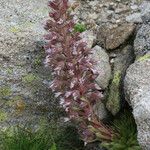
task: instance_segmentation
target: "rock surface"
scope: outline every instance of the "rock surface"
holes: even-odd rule
[[[0,22],[0,82],[0,103],[1,107],[0,116],[0,127],[7,127],[7,122],[12,125],[18,124],[25,124],[28,122],[32,122],[33,126],[38,124],[42,120],[45,118],[50,118],[54,116],[54,112],[58,111],[56,102],[53,97],[53,94],[49,91],[48,84],[51,79],[51,77],[49,69],[44,67],[43,63],[44,59],[43,40],[43,36],[45,32],[42,24],[47,17],[48,17],[47,0],[28,0],[24,1],[20,0],[1,0],[0,11],[1,15]]]
[[[113,78],[109,85],[109,88],[108,93],[106,106],[109,111],[114,115],[116,115],[119,111],[121,109],[122,101],[123,103],[122,97],[123,99],[122,85],[123,87],[122,81],[125,75],[125,71],[134,60],[134,51],[132,46],[130,45],[128,45],[122,48],[117,49],[110,53],[111,58],[111,63],[113,70]]]
[[[108,86],[111,75],[111,69],[109,61],[109,57],[107,53],[106,53],[104,49],[98,46],[96,46],[92,49],[93,51],[93,53],[91,57],[97,62],[95,66],[95,69],[98,71],[99,75],[96,80],[96,81],[98,84],[103,90],[107,88]],[[107,117],[107,112],[104,104],[100,101],[98,102],[97,102],[94,108],[94,110],[97,116],[101,119],[106,119]]]
[[[137,125],[138,135],[138,140],[143,150],[149,150],[150,148],[150,100],[149,102],[150,96],[150,46],[150,1],[143,1],[143,2],[140,7],[141,11],[141,16],[143,23],[142,27],[139,30],[134,41],[134,49],[136,57],[136,60],[134,64],[133,64],[128,68],[126,76],[124,82],[124,89],[126,97],[126,99],[133,109],[133,114]]]
[[[98,28],[101,25],[112,27],[118,26],[122,24],[126,23],[126,17],[130,15],[131,14],[140,12],[139,11],[139,5],[141,4],[142,0],[128,0],[130,1],[116,0],[112,1],[112,0],[92,0],[85,0],[87,1],[82,0],[81,2],[83,7],[79,10],[79,15],[78,15],[81,21],[82,22],[86,23],[88,27]]]
[[[138,133],[138,140],[143,150],[149,150],[150,148],[150,105],[150,81],[149,83],[150,75],[150,58],[144,58],[146,59],[141,59],[132,64],[127,71],[127,72],[124,83],[124,88],[126,96],[126,99],[132,107],[133,109],[133,114],[137,125]]]
[[[144,0],[140,6],[139,7],[141,11],[141,15],[144,16],[149,13],[150,13],[150,1],[148,0]]]
[[[141,17],[143,21],[143,23],[147,24],[148,23],[150,22],[150,1],[145,1],[147,0],[143,1],[141,5],[139,7],[141,11]]]
[[[93,31],[87,30],[83,32],[82,32],[80,36],[81,36],[82,40],[86,42],[88,47],[91,48],[92,48],[94,41],[96,38],[96,37]]]
[[[10,56],[12,54],[20,52],[24,50],[28,51],[30,50],[34,50],[36,46],[35,42],[40,41],[41,41],[42,35],[46,32],[44,32],[42,23],[43,23],[46,17],[48,17],[48,10],[46,6],[47,1],[46,0],[42,1],[30,0],[25,1],[17,0],[11,0],[5,1],[1,1],[0,11],[1,15],[0,26],[0,53],[6,55]]]
[[[95,69],[98,71],[99,75],[96,80],[96,81],[101,88],[104,89],[108,87],[106,86],[108,86],[111,75],[111,69],[109,61],[109,57],[107,53],[106,53],[104,49],[98,46],[96,46],[91,50],[93,50],[92,59],[93,57],[96,62],[97,62],[95,66]]]
[[[144,55],[145,54],[149,51],[150,51],[150,25],[148,24],[143,24],[141,28],[139,30],[136,36],[134,43],[134,48],[136,57],[139,58],[139,57]]]
[[[148,23],[150,20],[150,1],[144,0],[146,1],[143,1],[141,5],[138,6],[136,5],[131,6],[132,9],[135,10],[140,10],[138,11],[137,11],[127,16],[126,17],[126,21],[132,23]]]
[[[124,74],[126,70],[129,66],[129,65],[133,63],[134,59],[134,50],[132,46],[131,45],[127,45],[121,49],[117,49],[117,50],[113,52],[117,55],[116,56],[114,59],[113,68],[114,72],[121,71],[119,72],[123,72],[121,73]]]
[[[100,120],[107,119],[108,115],[108,110],[107,112],[106,107],[102,100],[98,101],[97,101],[94,107],[94,111],[96,115],[97,115]]]
[[[142,23],[143,22],[141,17],[141,13],[134,13],[126,17],[126,21],[132,23]]]
[[[112,50],[117,48],[127,40],[128,40],[129,37],[133,34],[135,27],[133,24],[129,24],[125,23],[127,24],[123,24],[118,27],[111,29],[110,29],[106,26],[99,29],[99,31],[97,35],[97,41],[100,41],[100,45],[104,46],[107,50]]]

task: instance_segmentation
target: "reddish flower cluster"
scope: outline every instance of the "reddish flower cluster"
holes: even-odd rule
[[[87,48],[87,43],[82,41],[79,33],[74,33],[73,29],[75,24],[73,18],[74,16],[70,14],[70,10],[75,8],[78,5],[74,4],[69,4],[68,0],[53,0],[55,1],[50,1],[48,5],[49,5],[52,10],[49,15],[50,17],[45,26],[45,28],[48,32],[48,34],[44,36],[47,41],[45,48],[47,56],[45,61],[46,65],[51,66],[54,78],[54,79],[51,85],[51,89],[55,92],[56,97],[60,97],[60,103],[68,114],[69,118],[77,123],[79,128],[79,132],[82,138],[86,142],[90,142],[94,140],[111,140],[114,134],[112,130],[104,126],[102,122],[98,120],[93,111],[93,106],[97,100],[100,100],[102,95],[100,91],[101,90],[95,82],[94,82],[98,74],[94,71],[93,62],[89,56],[91,53],[91,49]]]

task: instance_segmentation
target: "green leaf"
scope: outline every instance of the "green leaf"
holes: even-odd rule
[[[133,114],[128,111],[124,111],[124,113],[120,115],[117,119],[115,119],[113,123],[114,129],[118,132],[120,136],[116,138],[113,139],[112,142],[108,143],[102,143],[102,146],[108,149],[109,150],[141,150],[141,149],[137,140],[137,131],[135,121],[132,115]]]
[[[52,146],[50,149],[51,150],[57,150],[56,144],[54,142]]]

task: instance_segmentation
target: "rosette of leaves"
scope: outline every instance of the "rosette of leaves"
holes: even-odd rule
[[[115,130],[117,130],[119,134],[119,136],[113,139],[112,142],[107,143],[105,142],[101,143],[103,144],[101,145],[109,150],[141,150],[141,149],[138,143],[137,138],[137,130],[134,118],[133,118],[132,114],[126,111],[124,114],[122,114],[119,118],[114,121],[113,125]]]
[[[63,107],[67,113],[70,120],[74,121],[78,126],[79,132],[82,138],[86,142],[91,142],[96,140],[111,141],[115,135],[114,131],[110,128],[106,126],[98,119],[93,110],[93,106],[97,100],[100,100],[102,96],[101,89],[94,81],[98,75],[94,68],[94,61],[88,56],[93,52],[87,47],[87,43],[82,41],[81,37],[79,32],[74,32],[74,28],[75,24],[74,17],[70,10],[74,10],[78,5],[77,3],[71,3],[67,0],[54,0],[49,2],[48,6],[49,5],[52,11],[49,13],[50,19],[46,22],[45,29],[49,32],[45,37],[47,44],[45,45],[45,49],[47,56],[45,62],[46,66],[50,66],[53,73],[53,80],[50,87],[55,93],[55,96],[60,99],[60,103]]]

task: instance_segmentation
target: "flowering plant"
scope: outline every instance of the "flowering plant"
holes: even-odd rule
[[[67,0],[53,0],[48,3],[49,7],[53,10],[49,13],[50,19],[46,22],[45,28],[48,32],[48,34],[44,36],[47,41],[45,48],[47,56],[46,59],[45,64],[51,67],[54,79],[50,87],[55,92],[55,96],[60,98],[60,103],[68,114],[69,119],[75,121],[78,126],[79,132],[82,138],[86,142],[91,142],[95,140],[106,141],[111,141],[115,135],[113,130],[103,124],[98,118],[95,114],[93,110],[93,106],[96,102],[96,101],[101,99],[102,97],[101,89],[99,87],[95,82],[95,80],[98,75],[94,68],[94,61],[88,56],[92,54],[92,49],[87,47],[87,43],[82,40],[79,33],[74,32],[75,21],[74,20],[74,15],[70,13],[77,7],[77,3],[71,3]]]

